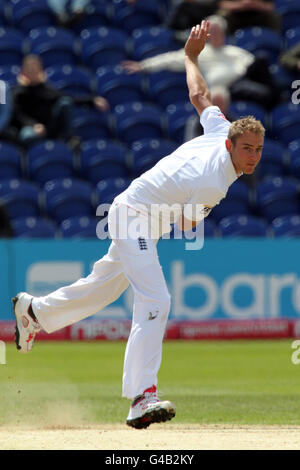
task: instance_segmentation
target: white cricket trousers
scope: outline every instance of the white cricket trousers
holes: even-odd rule
[[[130,335],[126,347],[123,374],[122,396],[131,399],[140,394],[146,389],[157,384],[157,374],[161,363],[163,338],[170,308],[170,297],[162,270],[159,261],[156,246],[157,240],[150,239],[112,238],[112,242],[106,255],[94,264],[91,274],[70,285],[59,289],[43,297],[35,297],[32,304],[33,310],[41,326],[47,333],[51,333],[94,314],[117,299],[131,283],[133,290],[134,298],[132,324]],[[123,223],[118,216],[122,204],[113,203],[109,212],[109,229],[111,234],[111,221],[114,216],[118,226]],[[127,223],[133,220],[132,216],[127,218]]]

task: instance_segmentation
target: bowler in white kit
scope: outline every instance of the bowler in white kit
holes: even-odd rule
[[[36,333],[41,329],[51,333],[94,314],[117,299],[130,284],[134,294],[132,325],[125,353],[122,391],[122,395],[132,401],[126,423],[135,428],[147,428],[150,424],[170,420],[176,415],[175,405],[167,400],[159,400],[157,392],[157,375],[161,362],[163,338],[170,308],[170,296],[159,260],[156,246],[158,239],[167,230],[160,216],[152,217],[151,211],[153,207],[176,207],[174,219],[181,228],[189,229],[199,223],[221,199],[225,197],[229,187],[241,174],[252,174],[261,157],[265,130],[261,123],[251,116],[240,119],[232,123],[228,122],[218,107],[212,106],[209,91],[198,67],[198,56],[205,46],[208,35],[209,22],[203,21],[201,25],[193,27],[185,46],[185,67],[190,99],[199,115],[205,134],[185,143],[172,153],[161,160],[151,169],[132,182],[128,189],[115,198],[108,213],[109,230],[112,241],[107,254],[94,264],[91,274],[69,286],[63,287],[43,297],[34,297],[27,293],[20,293],[12,299],[16,318],[16,348],[23,353],[29,352],[32,348]],[[131,236],[130,231],[137,220],[156,230],[155,236]]]

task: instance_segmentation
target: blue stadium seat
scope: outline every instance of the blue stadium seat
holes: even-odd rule
[[[97,71],[97,91],[98,95],[105,97],[108,101],[112,109],[119,104],[121,104],[132,101],[142,101],[145,99],[144,88],[144,83],[145,79],[144,74],[127,74],[121,65],[114,65],[110,66],[100,67]]]
[[[300,113],[300,109],[299,105],[290,102],[279,105],[273,109],[271,114],[272,134],[277,138],[287,145],[294,140],[299,139]]]
[[[25,34],[29,33],[33,29],[39,27],[55,25],[56,23],[56,18],[54,14],[49,7],[47,0],[11,0],[12,8],[12,22],[16,28],[22,30]]]
[[[290,159],[290,165],[289,167],[291,176],[293,176],[299,179],[300,179],[300,139],[291,142],[288,147]]]
[[[282,237],[289,238],[300,237],[300,216],[298,212],[297,214],[289,215],[277,218],[272,221],[271,228],[272,228],[274,237]]]
[[[252,195],[251,191],[246,183],[241,180],[236,180],[230,187],[225,198],[221,200],[221,202],[212,209],[211,215],[215,221],[219,222],[222,218],[231,216],[232,215],[250,215],[251,211],[252,199]]]
[[[190,117],[197,114],[197,113],[193,105],[189,102],[178,103],[169,105],[166,109],[166,116],[168,137],[172,140],[176,141],[179,144],[183,144],[184,140],[185,129],[187,121]]]
[[[14,237],[19,238],[55,238],[57,231],[57,227],[54,222],[49,220],[38,217],[20,217],[12,220],[12,225]]]
[[[99,28],[92,28],[89,30],[83,30],[80,35],[81,39],[82,57],[83,62],[89,67],[96,71],[99,67],[107,65],[115,65],[119,63],[123,60],[128,59],[129,55],[129,49],[130,37],[121,30],[113,28],[101,27]]]
[[[54,87],[61,91],[66,95],[74,97],[84,97],[92,96],[93,92],[92,85],[92,77],[90,73],[85,69],[78,67],[70,65],[65,65],[61,66],[56,66],[50,67],[46,69],[47,77]]]
[[[10,143],[0,142],[0,180],[9,179],[16,179],[21,178],[22,174],[22,155],[19,149]]]
[[[91,0],[85,8],[85,13],[83,19],[73,25],[72,29],[78,34],[85,29],[90,29],[96,27],[106,26],[111,26],[112,18],[112,6],[110,0]]]
[[[293,28],[299,26],[300,22],[300,5],[298,0],[284,0],[284,1],[280,3],[277,7],[277,11],[281,17],[282,21],[282,27],[283,31],[287,31],[288,29]]]
[[[128,177],[129,171],[126,161],[128,150],[126,147],[119,143],[107,140],[91,140],[83,142],[81,152],[81,173],[84,178],[95,184],[99,182],[100,180],[112,177]]]
[[[173,152],[178,146],[176,142],[165,139],[141,139],[143,140],[134,141],[131,148],[133,156],[133,161],[132,166],[134,177],[140,176],[140,175],[154,166],[159,160]]]
[[[299,43],[300,43],[300,26],[298,26],[287,30],[285,34],[285,48],[288,49],[289,49],[295,46]],[[300,6],[299,8],[299,15],[300,13]]]
[[[8,22],[7,13],[7,5],[2,2],[0,5],[0,26],[7,26]]]
[[[11,87],[17,85],[17,78],[20,71],[20,67],[18,65],[14,65],[6,66],[4,65],[0,67],[0,80],[5,81],[8,86]]]
[[[261,121],[264,126],[267,126],[268,122],[267,121],[268,118],[265,109],[257,103],[242,101],[237,101],[231,103],[229,107],[229,113],[236,119],[251,115],[257,119]]]
[[[25,38],[22,33],[12,28],[6,28],[0,27],[0,66],[20,65],[22,61],[24,53],[24,42]]]
[[[155,26],[151,27],[147,27],[135,29],[132,33],[132,39],[133,43],[132,50],[132,55],[133,59],[139,61],[159,54],[168,52],[179,48],[177,43],[173,40],[174,33],[171,29],[161,26]]]
[[[92,196],[92,186],[88,183],[81,180],[68,178],[64,179],[57,179],[47,182],[44,187],[45,201],[45,205],[48,215],[54,219],[58,224],[67,218],[81,216],[89,216],[93,215]]]
[[[110,118],[110,113],[106,112],[102,112],[94,108],[79,106],[73,108],[71,124],[74,134],[81,138],[84,142],[85,140],[98,139],[110,139],[112,136],[112,132]]]
[[[29,47],[30,53],[35,54],[41,57],[44,67],[48,67],[53,66],[69,64],[73,65],[77,63],[78,57],[76,42],[76,38],[72,32],[61,28],[51,26],[49,27],[41,27],[31,30],[29,36]]]
[[[268,228],[266,223],[264,220],[248,215],[234,215],[221,219],[218,226],[220,233],[222,237],[264,237],[268,235]]]
[[[27,217],[32,217],[39,216],[40,211],[39,202],[39,190],[38,186],[20,179],[11,179],[9,180],[0,180],[0,199],[6,208],[10,218]]]
[[[96,230],[99,219],[94,217],[81,216],[83,217],[73,217],[62,221],[60,225],[60,230],[63,238],[97,238]]]
[[[264,146],[261,159],[258,168],[260,179],[262,179],[267,176],[283,176],[285,172],[286,161],[287,155],[284,146],[278,141],[273,140],[266,138],[264,142]]]
[[[257,26],[247,28],[243,29],[239,29],[235,32],[233,40],[234,44],[235,45],[242,48],[247,50],[255,55],[260,54],[264,54],[265,57],[267,57],[270,63],[276,63],[282,48],[282,38],[280,34],[271,29]]]
[[[65,143],[59,141],[49,140],[37,143],[28,149],[27,156],[28,169],[30,178],[38,182],[43,185],[48,181],[58,177],[63,178],[73,177],[73,153]]]
[[[190,231],[187,232],[181,231],[177,228],[179,227],[175,227],[175,224],[171,224],[171,229],[170,233],[168,237],[171,239],[178,238],[189,239],[192,243],[193,239],[192,236],[192,232],[197,234],[197,230],[201,237],[202,235],[203,237],[203,227],[200,228],[200,224],[204,224],[204,239],[207,238],[213,238],[218,236],[218,232],[216,223],[212,219],[208,218],[205,218],[203,222],[202,220],[195,228]]]
[[[277,177],[273,178],[268,178],[258,184],[256,202],[261,216],[265,217],[270,222],[276,218],[286,215],[298,213],[300,208],[299,201],[299,191],[298,184],[293,180],[286,178]]]
[[[97,184],[96,191],[97,200],[98,204],[108,204],[112,203],[115,197],[121,193],[126,189],[127,189],[131,182],[131,179],[127,178],[109,178],[101,181]]]
[[[297,72],[293,72],[284,67],[279,64],[272,64],[269,68],[270,73],[272,78],[274,82],[277,86],[279,88],[283,91],[289,90],[292,82],[298,79],[298,75]]]
[[[161,4],[159,0],[146,0],[135,2],[130,4],[125,0],[113,0],[114,9],[113,20],[116,26],[120,28],[123,28],[131,34],[135,29],[147,26],[158,25],[163,21],[162,14]]]
[[[162,71],[149,74],[148,83],[148,96],[149,100],[155,101],[159,105],[165,108],[169,105],[180,102],[189,102],[189,94],[186,81],[186,74],[179,72]]]
[[[146,138],[159,138],[163,137],[163,130],[161,118],[161,109],[155,105],[139,102],[134,102],[132,103],[124,103],[126,104],[116,106],[114,113],[116,128],[116,132],[119,139],[122,140],[128,144],[130,144],[139,138],[139,139]]]

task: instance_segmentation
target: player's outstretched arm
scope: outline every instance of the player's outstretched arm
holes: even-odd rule
[[[200,115],[205,108],[212,105],[208,87],[198,67],[198,57],[202,50],[204,49],[208,35],[209,27],[209,22],[204,20],[201,24],[192,28],[190,35],[185,45],[185,63],[187,83],[190,100],[193,105],[196,109],[199,115]]]

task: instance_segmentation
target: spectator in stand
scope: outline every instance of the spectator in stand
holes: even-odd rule
[[[219,15],[213,15],[206,19],[210,22],[210,36],[205,48],[199,56],[198,59],[199,68],[210,88],[217,86],[221,86],[229,88],[236,83],[239,83],[233,90],[233,94],[232,99],[247,99],[257,101],[268,109],[272,103],[274,106],[274,94],[272,90],[273,83],[269,72],[268,63],[265,58],[257,58],[251,53],[237,46],[226,44],[226,20]],[[179,50],[157,55],[141,61],[125,61],[121,63],[128,73],[144,72],[149,73],[164,70],[168,70],[176,72],[184,72],[184,63],[185,53],[183,48]],[[250,99],[249,96],[249,86],[251,90]]]
[[[65,96],[47,82],[47,78],[41,61],[39,57],[34,55],[29,55],[24,58],[21,71],[18,77],[19,85],[12,89],[13,101],[13,114],[10,126],[15,132],[16,140],[22,145],[26,145],[30,144],[34,141],[43,138],[58,138],[67,139],[71,137],[70,128],[70,113],[72,103],[81,104],[90,104],[103,111],[108,110],[108,103],[104,98],[89,96],[81,98],[73,98]]]
[[[217,86],[210,89],[211,101],[214,106],[218,106],[228,121],[232,121],[236,119],[236,117],[230,115],[229,108],[231,100],[229,91],[226,87],[222,86]],[[190,140],[199,136],[203,135],[203,128],[200,122],[198,115],[192,115],[188,120],[186,124],[185,131],[185,137],[184,139],[186,142]]]
[[[0,238],[9,238],[13,236],[13,232],[11,224],[8,215],[4,206],[0,200]]]
[[[280,17],[276,12],[273,0],[220,0],[218,5],[219,7],[218,14],[221,14],[226,20],[228,24],[228,32],[231,36],[237,29],[241,29],[253,26],[267,27],[279,32],[281,31],[281,22]]]
[[[90,2],[90,0],[48,0],[49,8],[53,11],[57,18],[59,24],[64,27],[70,28],[77,23],[81,21],[85,17],[86,8]]]
[[[296,72],[300,70],[300,43],[299,41],[296,45],[289,49],[284,52],[280,57],[280,62],[282,66],[286,67],[289,71],[294,72]]]
[[[195,24],[199,23],[206,17],[213,14],[217,9],[218,4],[218,0],[183,0],[179,2],[178,1],[174,2],[171,12],[169,20],[167,21],[167,25],[174,30],[190,30]]]

